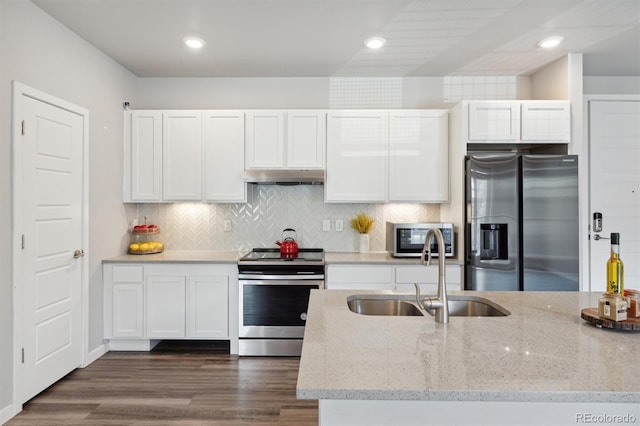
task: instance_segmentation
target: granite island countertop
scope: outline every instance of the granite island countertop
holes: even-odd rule
[[[596,307],[600,293],[556,292],[449,292],[453,295],[466,293],[488,298],[510,311],[511,315],[504,317],[450,317],[450,324],[436,324],[433,317],[366,316],[353,313],[347,307],[346,298],[351,295],[377,292],[325,290],[312,291],[297,384],[297,397],[303,399],[340,400],[421,400],[444,401],[610,402],[640,404],[640,398],[640,334],[596,328],[579,317],[582,307]],[[391,297],[407,297],[395,294]]]

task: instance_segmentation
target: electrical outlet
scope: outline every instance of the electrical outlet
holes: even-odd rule
[[[335,221],[335,225],[336,231],[341,232],[343,231],[344,227],[343,220],[339,219]]]
[[[322,221],[322,230],[325,232],[329,232],[331,229],[331,221],[328,219],[326,219]]]
[[[226,232],[230,232],[232,228],[232,225],[231,220],[224,220],[224,231]]]

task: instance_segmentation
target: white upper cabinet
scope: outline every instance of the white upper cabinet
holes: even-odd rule
[[[529,141],[566,142],[570,142],[570,103],[567,101],[523,101],[521,108],[521,137],[522,141]]]
[[[304,110],[278,111],[270,110],[262,111],[247,111],[246,116],[246,169],[324,169],[324,149],[326,121],[326,115],[325,111]]]
[[[353,111],[329,111],[327,118],[327,149],[325,191],[325,201],[330,202],[386,202],[387,182],[388,117],[388,111],[372,110]]]
[[[467,101],[466,132],[467,143],[568,143],[570,139],[570,101],[545,101],[528,100],[524,101]]]
[[[508,101],[474,101],[469,103],[468,110],[468,141],[482,141],[515,142],[519,139],[520,125],[520,103]]]
[[[245,116],[243,111],[223,110],[181,110],[151,111],[138,110],[124,112],[124,161],[123,198],[125,202],[166,202],[179,201],[246,202],[246,185],[243,180],[245,155]]]
[[[326,111],[305,110],[287,111],[287,149],[286,162],[287,168],[296,169],[323,169],[325,164],[324,157],[326,134]]]
[[[163,201],[195,201],[202,200],[202,111],[178,110],[180,111],[163,111]]]
[[[265,110],[267,111],[247,111],[246,116],[246,169],[258,168],[269,169],[285,167],[284,146],[284,133],[285,113],[281,111]]]
[[[388,202],[447,202],[449,197],[448,156],[448,112],[444,110],[399,110],[389,112],[389,187]]]
[[[125,201],[161,201],[162,194],[162,111],[139,111],[125,112],[124,141],[125,154],[124,158],[125,162],[124,197]]]
[[[360,111],[333,111],[328,113],[327,134],[327,157],[325,191],[325,201],[330,202],[413,202],[436,203],[447,202],[449,197],[448,178],[448,113],[444,110],[364,110]]]
[[[244,149],[245,119],[243,111],[206,111],[203,113],[204,127],[204,201],[233,202],[246,202],[246,184],[243,180],[244,168]]]

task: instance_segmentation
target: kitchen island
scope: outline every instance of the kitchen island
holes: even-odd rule
[[[351,312],[347,306],[346,298],[357,293],[386,294],[382,292],[337,291],[313,291],[311,295],[297,386],[297,398],[320,400],[320,425],[422,425],[427,424],[556,425],[592,423],[607,424],[640,424],[640,333],[599,329],[579,318],[582,307],[596,307],[600,293],[554,292],[451,292],[452,295],[469,293],[490,299],[512,313],[504,317],[451,317],[449,324],[436,324],[432,316],[420,317],[367,316]],[[387,292],[392,297],[407,297]]]

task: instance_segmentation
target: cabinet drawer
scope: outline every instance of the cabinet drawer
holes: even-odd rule
[[[334,282],[363,283],[377,284],[384,283],[393,283],[393,268],[384,266],[368,266],[360,266],[356,267],[346,266],[339,266],[329,267],[327,274],[328,281]]]
[[[142,265],[136,265],[134,266],[113,266],[113,282],[143,282],[144,270]]]
[[[414,266],[410,267],[396,267],[396,273],[395,282],[401,284],[426,283],[430,283],[437,284],[438,280],[438,270],[437,266]],[[446,278],[447,284],[459,284],[461,281],[460,266],[446,266]]]

